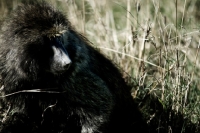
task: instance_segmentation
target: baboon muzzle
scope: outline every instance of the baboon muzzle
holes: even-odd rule
[[[66,71],[69,67],[71,63],[71,60],[67,52],[67,51],[63,45],[62,38],[63,37],[58,36],[60,37],[55,37],[51,39],[51,45],[53,52],[52,62],[51,66],[51,70],[54,72],[59,72],[57,73],[61,72]]]

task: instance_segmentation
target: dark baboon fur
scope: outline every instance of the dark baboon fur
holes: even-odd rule
[[[117,68],[106,58],[96,50],[90,46],[86,38],[77,32],[63,14],[55,9],[50,5],[44,2],[32,2],[34,3],[19,6],[5,23],[2,28],[0,40],[0,74],[3,80],[4,88],[1,92],[1,98],[4,99],[5,104],[9,104],[10,108],[6,117],[0,126],[0,133],[112,133],[121,133],[146,132],[146,125],[131,96],[130,89],[126,84]]]

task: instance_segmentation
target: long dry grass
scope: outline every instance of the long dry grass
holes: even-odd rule
[[[164,132],[169,133],[174,132],[179,133],[192,132],[200,132],[199,126],[200,110],[200,62],[200,47],[199,28],[200,12],[198,8],[200,5],[200,0],[114,0],[48,0],[65,13],[76,29],[85,35],[92,42],[94,47],[98,49],[108,57],[117,65],[121,68],[128,83],[133,86],[132,94],[142,112],[150,127],[150,132],[162,133]],[[20,1],[14,0],[9,3],[3,0],[0,6],[0,14],[2,18],[8,14],[10,10],[16,6]]]

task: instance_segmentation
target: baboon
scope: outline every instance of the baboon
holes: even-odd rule
[[[1,91],[1,97],[4,101],[4,103],[9,105],[9,109],[6,117],[0,126],[0,133],[113,133],[120,133],[147,132],[147,128],[146,124],[143,120],[141,114],[133,100],[130,93],[130,88],[125,82],[118,68],[108,59],[91,46],[89,41],[82,35],[75,30],[67,18],[59,11],[45,2],[34,2],[27,4],[22,4],[11,14],[2,27],[0,41],[0,73],[4,87]]]

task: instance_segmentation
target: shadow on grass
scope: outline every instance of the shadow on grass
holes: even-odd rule
[[[139,105],[144,117],[144,119],[146,119],[149,126],[150,132],[151,133],[199,133],[200,131],[200,125],[192,123],[188,118],[185,118],[183,114],[179,112],[173,111],[171,106],[165,107],[163,105],[158,98],[156,98],[148,94],[148,96],[147,94],[140,105]]]

